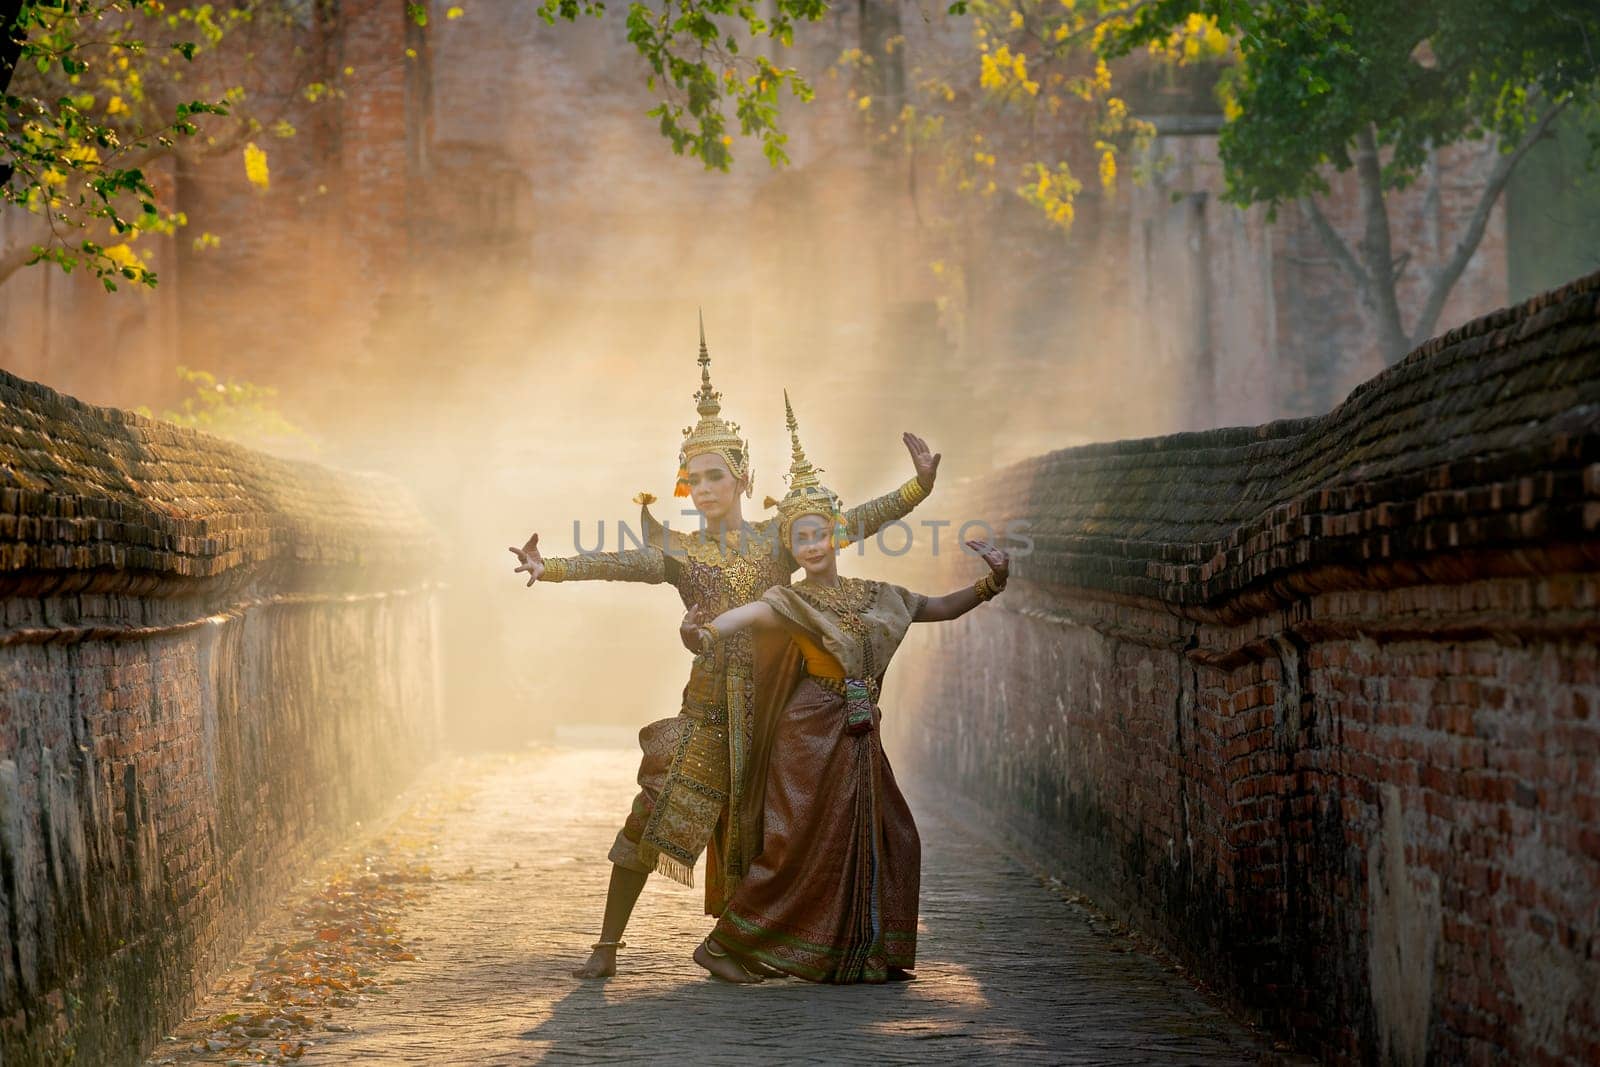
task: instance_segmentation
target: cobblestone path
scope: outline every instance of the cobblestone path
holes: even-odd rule
[[[442,874],[475,872],[436,883],[399,919],[398,932],[417,960],[384,964],[385,996],[363,996],[323,1014],[301,1064],[515,1064],[541,1062],[862,1063],[993,1062],[1083,1064],[1250,1064],[1286,1062],[1269,1040],[1230,1019],[1168,967],[1005,855],[913,788],[909,790],[925,846],[917,980],[888,986],[825,987],[788,979],[735,988],[711,981],[690,961],[690,950],[709,927],[699,908],[701,894],[656,878],[648,885],[629,928],[619,976],[601,983],[568,977],[595,935],[609,871],[604,855],[633,791],[634,750],[616,748],[554,748],[451,761],[410,795],[448,789],[453,799],[438,820],[430,862]],[[226,1056],[179,1053],[178,1062],[225,1062]],[[187,1048],[169,1042],[155,1052],[156,1061]],[[222,993],[200,1007],[214,1013],[226,1005]],[[255,944],[275,936],[269,922]]]

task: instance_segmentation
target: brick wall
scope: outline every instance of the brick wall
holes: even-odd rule
[[[1198,972],[1302,1048],[1335,1062],[1594,1062],[1600,1058],[1600,418],[1600,274],[1435,338],[1324,417],[1086,447],[1045,455],[972,485],[951,513],[1031,522],[1034,552],[1017,560],[1007,595],[956,624],[921,633],[894,677],[897,752],[973,799],[1047,868],[1163,939]],[[974,575],[969,560],[921,578],[941,589]]]
[[[384,480],[289,464],[199,434],[111,409],[95,408],[0,372],[0,1061],[19,1064],[131,1062],[191,1002],[197,988],[232,952],[318,836],[375,811],[427,750],[436,730],[432,596],[425,569],[432,553],[425,526],[397,488]]]

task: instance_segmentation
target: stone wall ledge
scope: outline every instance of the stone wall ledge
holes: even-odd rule
[[[958,490],[958,508],[1016,536],[1016,520],[1029,520],[1035,551],[1015,557],[1006,596],[952,624],[909,638],[884,726],[926,777],[966,796],[1040,866],[1166,943],[1197,975],[1298,1047],[1329,1063],[1600,1063],[1600,506],[1600,273],[1436,337],[1321,418],[1074,448],[1022,463]],[[971,560],[948,553],[930,589],[971,580]]]
[[[0,596],[27,596],[124,593],[145,597],[188,597],[219,578],[239,586],[362,590],[395,586],[415,576],[437,550],[430,529],[403,488],[387,478],[274,458],[206,434],[117,409],[90,405],[0,371]]]
[[[1480,573],[1551,573],[1600,560],[1600,336],[1599,272],[1522,304],[1487,316],[1430,341],[1323,417],[1078,447],[1026,461],[985,480],[972,494],[978,512],[998,523],[1028,520],[1035,549],[1013,566],[1017,577],[1057,588],[1154,600],[1195,618],[1235,621],[1329,589],[1385,587],[1474,577]]]
[[[439,604],[435,536],[403,488],[388,479],[287,461],[136,414],[95,407],[0,371],[0,1062],[29,1067],[66,1063],[134,1064],[186,1010],[302,868],[310,846],[380,812],[410,775],[437,751],[441,716],[435,654]]]

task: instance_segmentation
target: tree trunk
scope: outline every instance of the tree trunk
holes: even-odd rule
[[[13,28],[17,17],[22,9],[23,0],[0,0],[0,93],[6,92],[18,61],[25,34]]]
[[[1403,325],[1396,292],[1397,276],[1377,143],[1371,128],[1366,128],[1358,135],[1355,159],[1359,193],[1359,204],[1364,222],[1364,232],[1359,248],[1367,281],[1363,294],[1364,301],[1373,317],[1384,362],[1390,365],[1400,360],[1409,350],[1409,337]]]
[[[879,114],[893,122],[903,108],[905,93],[905,48],[899,39],[903,30],[898,0],[859,0],[859,38],[862,53],[871,60],[863,85],[864,93],[875,97]]]
[[[0,0],[0,95],[6,92],[13,76],[23,43],[24,35],[20,30],[14,29],[15,22],[22,9],[23,0]],[[0,159],[0,185],[7,183],[13,175],[13,165],[7,161]]]

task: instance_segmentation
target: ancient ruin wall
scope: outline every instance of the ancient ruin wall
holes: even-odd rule
[[[1016,560],[1011,590],[954,626],[931,627],[890,680],[896,751],[968,797],[1047,869],[1163,939],[1198,973],[1305,1049],[1337,1062],[1600,1062],[1600,379],[1600,274],[1436,338],[1321,418],[1078,448],[1035,458],[969,489],[954,512],[1032,524],[1033,553]],[[940,587],[979,572],[965,559],[944,566]]]
[[[224,962],[318,836],[375,811],[418,762],[436,733],[431,545],[425,525],[399,488],[382,480],[281,461],[137,415],[87,405],[0,372],[0,1061],[10,1064],[130,1062],[189,1005],[203,980]]]

